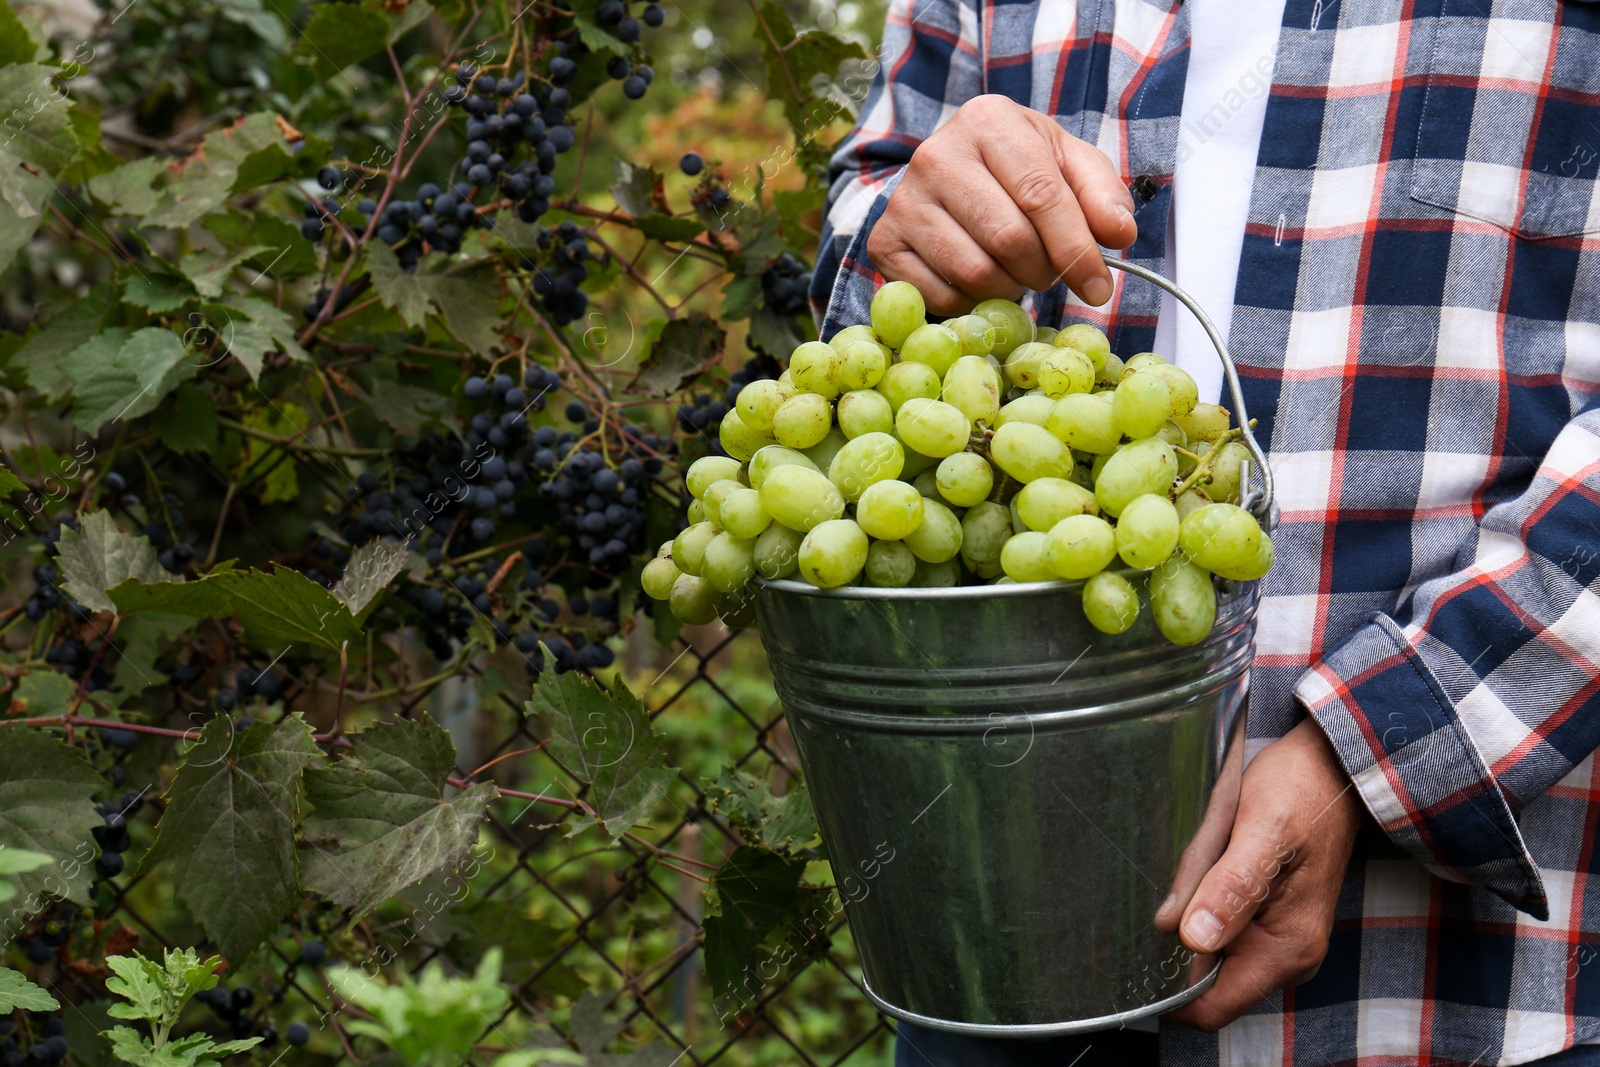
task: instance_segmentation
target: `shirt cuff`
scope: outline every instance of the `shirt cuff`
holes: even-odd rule
[[[1379,613],[1300,679],[1295,693],[1326,733],[1364,803],[1389,837],[1439,877],[1483,887],[1539,920],[1548,919],[1547,895],[1504,792],[1486,765],[1465,724],[1413,644],[1394,620]]]

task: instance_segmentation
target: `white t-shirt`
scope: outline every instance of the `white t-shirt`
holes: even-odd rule
[[[1229,335],[1240,256],[1285,0],[1197,0],[1190,5],[1191,42],[1173,187],[1172,213],[1167,230],[1166,275],[1192,296],[1212,319],[1225,343]],[[1198,383],[1201,400],[1221,399],[1224,379],[1220,360],[1195,317],[1168,295],[1159,312],[1154,350],[1190,373]]]

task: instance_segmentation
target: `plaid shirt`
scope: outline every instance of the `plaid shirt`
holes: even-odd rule
[[[1278,993],[1215,1037],[1164,1027],[1162,1062],[1252,1064],[1528,1063],[1600,1034],[1600,861],[1593,844],[1600,817],[1600,588],[1600,125],[1600,5],[1559,0],[1289,0],[1284,14],[1241,257],[1230,344],[1273,462],[1283,514],[1276,567],[1264,583],[1249,719],[1250,753],[1286,733],[1308,710],[1322,724],[1377,824],[1360,840],[1343,886],[1328,958],[1313,981]],[[812,297],[828,332],[865,319],[876,276],[864,240],[916,146],[965,100],[995,92],[1056,117],[1066,130],[1103,150],[1142,197],[1131,260],[1161,270],[1173,169],[1186,140],[1206,132],[1180,122],[1188,49],[1187,6],[1164,0],[913,0],[893,0],[877,79],[857,130],[836,155],[828,225]],[[1121,354],[1151,347],[1160,293],[1120,274],[1107,310],[1085,307],[1062,287],[1030,297],[1040,323],[1086,320],[1104,327]],[[1226,97],[1210,113],[1226,122]]]

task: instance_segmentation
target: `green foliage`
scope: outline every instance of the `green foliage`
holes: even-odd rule
[[[706,793],[715,809],[743,832],[747,841],[784,854],[795,854],[811,845],[818,833],[817,821],[808,794],[797,782],[781,797],[774,796],[768,783],[753,774],[726,766],[716,781],[707,786]]]
[[[0,1014],[7,1014],[19,1008],[36,1011],[49,1011],[59,1009],[59,1003],[42,988],[29,981],[19,972],[0,966]],[[0,905],[12,899],[18,894],[18,886],[3,876],[34,871],[51,863],[53,858],[48,855],[17,848],[0,847]]]
[[[447,780],[453,771],[455,750],[444,730],[424,715],[421,720],[379,724],[353,736],[351,754],[306,774],[306,799],[313,809],[303,828],[312,849],[305,862],[304,883],[349,910],[352,923],[364,917],[386,899],[437,871],[457,869],[475,840],[487,806],[497,793],[492,784],[474,785],[447,799]]]
[[[84,515],[81,530],[67,530],[62,535],[59,552],[63,586],[79,602],[96,611],[116,611],[116,604],[108,594],[109,590],[126,581],[145,583],[170,583],[175,577],[161,568],[148,538],[128,535],[118,530],[111,515],[103,510]]]
[[[87,903],[91,867],[95,854],[89,831],[102,822],[91,800],[103,781],[81,752],[42,732],[14,727],[7,729],[0,744],[0,855],[14,848],[48,857],[48,863],[25,869],[19,866],[5,873],[16,898],[7,902],[9,914],[24,916],[37,914],[52,897]],[[0,945],[16,934],[12,922],[0,924]]]
[[[354,1019],[345,1025],[354,1033],[372,1036],[397,1053],[404,1063],[418,1067],[455,1067],[465,1060],[486,1023],[500,1016],[510,998],[500,983],[501,951],[491,947],[471,976],[448,975],[438,961],[430,962],[419,975],[403,974],[395,985],[375,981],[356,968],[338,967],[329,971],[328,980],[340,997],[371,1015],[371,1019]]]
[[[115,974],[106,983],[107,991],[128,1001],[111,1005],[108,1014],[115,1018],[147,1022],[150,1031],[148,1036],[129,1026],[115,1026],[104,1032],[118,1059],[135,1067],[204,1067],[218,1063],[227,1055],[248,1050],[261,1042],[259,1037],[217,1043],[203,1032],[173,1040],[169,1037],[185,1004],[198,992],[216,986],[217,957],[201,960],[193,949],[168,950],[161,965],[136,952],[129,956],[110,956],[105,963]]]
[[[318,754],[307,725],[297,715],[277,725],[256,724],[239,732],[227,718],[214,718],[202,732],[198,743],[188,752],[166,796],[168,807],[160,822],[158,836],[141,865],[146,871],[163,860],[171,860],[174,891],[230,960],[241,960],[275,929],[292,902],[297,881],[293,838],[302,771]]]
[[[150,584],[134,579],[119,583],[108,592],[115,608],[123,614],[156,611],[203,617],[237,619],[243,628],[241,635],[259,647],[275,649],[294,641],[335,651],[359,639],[361,630],[349,607],[328,590],[306,579],[302,573],[284,568],[272,572],[219,570],[195,582]]]
[[[606,833],[614,842],[631,827],[647,820],[675,775],[663,765],[662,747],[638,699],[618,680],[610,694],[600,689],[595,682],[579,674],[542,675],[527,706],[528,714],[544,717],[550,733],[551,753],[562,766],[589,786],[589,801]],[[576,833],[587,824],[574,819],[571,832]]]

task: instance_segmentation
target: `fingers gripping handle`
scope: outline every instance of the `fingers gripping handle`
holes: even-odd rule
[[[1170,294],[1198,319],[1222,361],[1236,417],[1245,444],[1252,456],[1255,478],[1250,478],[1247,470],[1240,483],[1245,487],[1242,499],[1243,506],[1252,512],[1269,532],[1276,526],[1278,515],[1275,499],[1273,476],[1264,452],[1252,431],[1235,363],[1214,324],[1193,298],[1174,283],[1154,272],[1138,265],[1101,253],[1106,266],[1148,281]]]

